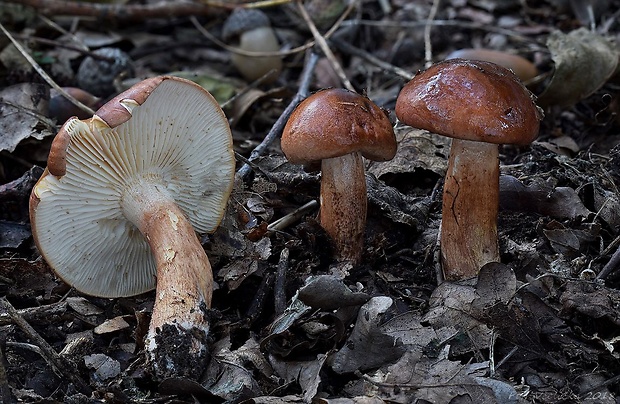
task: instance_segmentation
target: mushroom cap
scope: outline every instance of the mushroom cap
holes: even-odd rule
[[[223,112],[211,94],[193,82],[175,77],[161,76],[139,83],[101,107],[93,118],[83,121],[73,117],[65,123],[54,141],[48,162],[48,168],[33,189],[30,201],[30,217],[34,237],[41,254],[61,278],[83,293],[106,297],[130,296],[154,289],[156,282],[156,266],[148,243],[135,225],[128,221],[121,209],[124,192],[138,182],[152,181],[176,202],[194,228],[201,233],[214,231],[222,218],[233,183],[235,163],[230,128]]]
[[[393,127],[385,111],[379,107],[366,97],[345,89],[333,88],[318,91],[301,102],[292,113],[283,131],[281,142],[282,150],[290,162],[297,164],[304,164],[325,159],[337,157],[360,151],[364,157],[377,161],[391,160],[395,155],[397,146]]]
[[[466,48],[453,51],[444,58],[447,59],[454,59],[458,58],[462,59],[492,62],[511,70],[521,81],[525,82],[534,78],[538,75],[538,69],[531,61],[521,56],[491,49],[479,48]]]
[[[413,77],[400,92],[396,104],[396,114],[400,121],[410,126],[427,130],[431,132],[454,138],[500,144],[514,144],[525,145],[531,143],[537,136],[542,113],[535,103],[535,98],[511,71],[491,62],[459,59],[450,59],[433,65],[429,68]]]
[[[244,32],[250,31],[257,28],[266,27],[270,27],[271,24],[268,16],[262,11],[258,9],[248,8],[235,8],[228,18],[226,20],[222,29],[222,38],[227,41],[239,36]]]

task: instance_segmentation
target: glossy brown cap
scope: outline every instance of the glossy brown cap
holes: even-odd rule
[[[301,102],[291,115],[282,133],[281,148],[289,161],[295,164],[304,164],[324,159],[337,157],[360,151],[364,157],[377,161],[386,161],[394,157],[397,146],[393,127],[386,113],[368,98],[348,90],[334,88],[318,91]]]
[[[450,59],[436,64],[424,71],[419,73],[401,90],[396,103],[396,114],[400,121],[410,126],[454,138],[500,144],[514,144],[525,145],[531,143],[537,136],[542,113],[535,103],[534,97],[511,71],[491,62],[458,59]]]

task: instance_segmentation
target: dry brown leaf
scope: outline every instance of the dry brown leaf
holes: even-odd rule
[[[615,46],[605,37],[581,27],[567,34],[560,31],[553,31],[547,39],[547,46],[551,52],[551,56],[555,64],[555,71],[549,84],[537,101],[544,106],[558,105],[567,106],[574,104],[592,94],[602,86],[615,71],[618,64],[619,53]]]

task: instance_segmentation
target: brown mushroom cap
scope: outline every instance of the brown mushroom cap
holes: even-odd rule
[[[491,49],[478,48],[474,49],[468,48],[453,51],[444,58],[447,59],[455,59],[457,58],[471,60],[477,60],[491,62],[497,64],[513,71],[515,75],[525,82],[534,78],[538,75],[538,69],[531,61],[521,56]]]
[[[378,161],[385,161],[394,157],[397,147],[392,124],[384,111],[366,97],[345,89],[334,88],[319,91],[306,98],[293,112],[284,129],[281,141],[282,151],[293,164],[304,164],[324,159],[337,157],[360,151],[365,158]]]
[[[518,144],[523,145],[531,143],[537,136],[542,113],[535,103],[533,96],[510,70],[490,62],[458,59],[450,59],[433,65],[428,69],[416,75],[402,90],[396,102],[396,114],[400,121],[410,126],[454,138],[500,144]]]

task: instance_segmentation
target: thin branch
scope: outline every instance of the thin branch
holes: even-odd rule
[[[411,72],[391,64],[380,59],[370,53],[365,51],[335,37],[329,41],[337,48],[346,53],[363,58],[370,63],[384,70],[395,74],[408,81],[415,75]]]
[[[42,357],[47,361],[57,374],[66,377],[70,382],[74,384],[77,389],[83,393],[90,394],[91,389],[83,380],[78,377],[76,369],[69,361],[59,355],[47,341],[41,337],[33,327],[25,320],[21,316],[5,297],[0,297],[0,311],[6,312],[14,323],[24,332],[33,344],[40,348]]]
[[[539,44],[542,47],[539,49],[549,51],[546,46],[544,40],[524,35],[517,31],[499,27],[472,22],[456,20],[413,21],[392,21],[386,20],[378,21],[357,19],[359,20],[348,20],[342,23],[342,27],[351,26],[363,26],[390,27],[400,29],[414,29],[426,27],[427,25],[438,26],[447,26],[468,29],[473,29],[505,35],[517,40]]]
[[[84,111],[91,115],[95,113],[91,108],[85,105],[62,89],[45,71],[34,59],[20,43],[6,30],[4,26],[0,22],[0,29],[8,38],[29,63],[35,70],[49,85],[55,89],[64,97]]]
[[[220,40],[201,25],[195,17],[190,17],[190,20],[196,29],[206,38],[220,47],[230,52],[244,56],[255,57],[269,57],[278,56],[283,57],[299,53],[311,48],[315,45],[315,41],[313,40],[291,49],[269,52],[256,52],[243,50],[237,47],[231,46]],[[331,37],[341,25],[345,19],[351,12],[354,8],[356,2],[352,2],[336,21],[324,35],[326,39]]]
[[[5,2],[19,4],[35,8],[39,13],[50,16],[61,15],[92,17],[102,20],[133,21],[141,21],[153,18],[166,18],[188,16],[203,16],[216,14],[215,6],[192,1],[176,2],[165,1],[149,4],[101,3],[95,3],[61,0],[5,0]]]
[[[296,0],[296,4],[300,14],[306,23],[313,35],[316,43],[326,56],[335,72],[337,74],[345,88],[351,91],[355,91],[355,89],[347,77],[342,67],[335,57],[328,45],[324,36],[321,35],[304,6],[301,0]]]
[[[278,316],[283,314],[286,308],[287,299],[285,285],[286,287],[286,275],[289,268],[289,249],[285,247],[281,251],[278,263],[274,288],[274,297],[275,315]]]
[[[438,11],[440,0],[433,0],[433,1],[426,24],[424,28],[425,55],[425,66],[426,68],[430,67],[433,63],[433,58],[431,37],[432,23],[434,20]]]
[[[262,141],[251,153],[248,160],[251,161],[261,156],[281,133],[290,115],[300,102],[308,96],[309,88],[315,67],[319,58],[316,53],[310,53],[303,70],[301,76],[299,88],[296,94]],[[244,164],[238,171],[236,175],[238,179],[246,180],[251,172],[251,168],[248,164]]]

